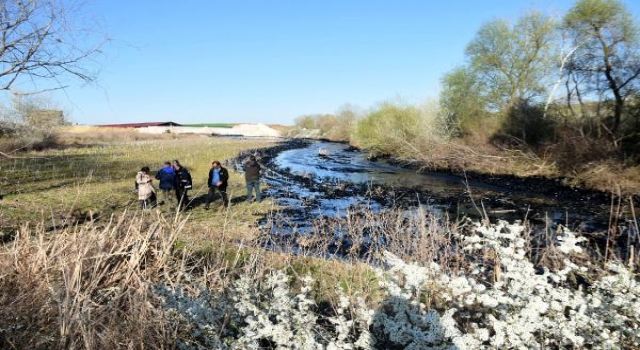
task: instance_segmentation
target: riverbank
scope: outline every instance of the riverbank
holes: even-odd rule
[[[201,137],[106,143],[93,147],[59,149],[29,153],[0,163],[4,175],[13,181],[0,205],[0,221],[15,229],[0,247],[0,348],[58,349],[181,348],[245,349],[262,347],[375,349],[420,347],[500,349],[534,344],[584,346],[588,344],[638,344],[638,305],[637,277],[619,264],[606,265],[590,258],[591,251],[581,238],[568,230],[549,231],[544,248],[532,241],[530,229],[526,225],[448,220],[425,206],[409,213],[401,204],[415,195],[390,188],[317,181],[312,176],[326,170],[319,167],[297,175],[280,168],[272,169],[279,184],[264,186],[268,195],[262,203],[245,203],[243,175],[231,169],[244,155],[258,153],[266,164],[283,151],[309,146],[307,139],[288,142],[223,138]],[[347,222],[317,215],[306,218],[317,232],[288,235],[287,208],[279,205],[270,190],[285,191],[299,181],[338,199],[369,192],[370,199],[397,201],[398,207],[381,213],[366,205],[352,206]],[[157,170],[164,160],[176,158],[189,169],[194,179],[191,209],[173,216],[160,209],[139,210],[131,179],[143,164]],[[211,159],[224,160],[230,170],[230,208],[215,202],[210,210],[204,210],[205,182]],[[314,214],[314,195],[304,196],[292,192],[289,199],[306,202],[306,213]],[[285,245],[292,237],[304,238],[293,253]],[[518,329],[519,337],[504,339],[504,328]],[[605,263],[620,261],[613,253]],[[315,254],[332,250],[346,254]],[[335,240],[336,232],[347,233]],[[639,257],[628,260],[637,265]]]
[[[566,185],[565,179],[552,179],[541,176],[520,177],[506,174],[489,174],[444,170],[432,171],[421,167],[416,163],[409,163],[391,159],[369,160],[366,154],[345,144],[338,144],[315,140],[296,140],[287,143],[287,147],[280,146],[258,152],[264,164],[276,170],[278,176],[267,177],[267,182],[273,181],[272,185],[274,196],[285,197],[293,195],[306,199],[307,206],[330,212],[345,210],[354,202],[354,198],[365,198],[374,200],[383,207],[398,206],[407,208],[426,204],[445,211],[453,218],[467,216],[480,219],[487,215],[489,219],[528,220],[544,225],[561,223],[572,228],[590,231],[608,231],[612,221],[612,210],[615,209],[617,221],[633,218],[631,210],[640,206],[639,197],[587,189]],[[284,159],[275,159],[283,149],[300,149]],[[329,154],[323,157],[317,155],[317,149],[325,149]],[[302,222],[306,216],[319,214],[315,212],[305,215],[301,212],[298,216]],[[303,202],[290,206],[304,208]],[[292,189],[292,184],[297,184],[298,189]],[[279,187],[287,188],[280,192]],[[314,169],[308,172],[304,169]]]
[[[424,169],[430,171],[439,171],[483,178],[490,182],[494,177],[499,183],[504,178],[525,179],[529,178],[549,180],[550,183],[558,183],[565,186],[583,190],[594,190],[627,196],[640,194],[640,165],[630,164],[614,159],[586,161],[580,161],[581,156],[577,154],[571,160],[571,154],[566,154],[561,157],[552,153],[540,155],[532,151],[512,149],[500,149],[490,145],[468,145],[452,142],[442,142],[432,142],[428,152],[421,152],[415,157],[411,159],[393,159],[398,163],[418,169]]]

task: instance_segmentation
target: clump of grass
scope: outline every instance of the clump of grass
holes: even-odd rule
[[[172,249],[181,225],[174,225],[146,216],[125,213],[102,227],[89,225],[47,234],[42,225],[34,226],[24,225],[12,243],[2,247],[0,262],[2,273],[0,280],[0,312],[1,348],[62,349],[138,348],[161,347],[175,337],[175,328],[150,297],[149,291],[160,276],[176,276],[169,279],[177,282],[179,269],[172,262]]]

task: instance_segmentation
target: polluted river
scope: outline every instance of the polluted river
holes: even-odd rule
[[[378,247],[389,244],[389,233],[401,231],[411,236],[431,224],[448,225],[468,221],[490,220],[522,221],[530,225],[535,232],[547,234],[563,227],[588,235],[594,241],[601,241],[611,228],[615,229],[618,239],[638,246],[637,224],[631,210],[640,203],[601,192],[565,187],[560,179],[528,178],[461,173],[430,172],[401,166],[390,160],[371,160],[366,153],[345,144],[321,141],[300,140],[286,142],[273,148],[250,151],[229,162],[236,168],[249,153],[257,155],[261,164],[267,169],[263,178],[266,196],[272,198],[277,208],[259,221],[266,249],[290,251],[296,253],[343,257],[356,249],[359,259],[371,253]]]

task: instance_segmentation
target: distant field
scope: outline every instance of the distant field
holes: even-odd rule
[[[225,128],[231,128],[236,124],[226,123],[200,123],[198,124],[182,124],[183,126],[192,127],[206,127]]]

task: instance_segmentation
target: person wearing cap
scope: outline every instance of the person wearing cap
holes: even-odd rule
[[[247,192],[246,201],[251,203],[252,199],[252,192],[255,192],[255,199],[257,202],[261,202],[262,198],[260,187],[260,177],[262,168],[255,158],[252,154],[245,162],[243,165],[245,176],[246,188]]]

